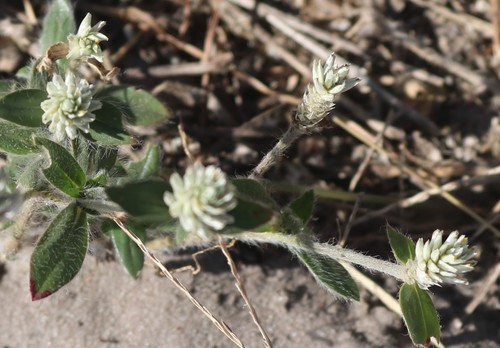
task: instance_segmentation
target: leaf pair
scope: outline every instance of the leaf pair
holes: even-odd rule
[[[429,346],[431,337],[435,337],[439,342],[441,331],[437,312],[427,291],[420,288],[416,283],[412,284],[404,283],[399,291],[399,301],[407,328],[413,343]],[[394,254],[399,262],[404,265],[409,261],[415,259],[415,243],[408,237],[404,235],[392,227],[388,225],[387,232],[390,244]]]

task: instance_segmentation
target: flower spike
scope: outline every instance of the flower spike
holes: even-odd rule
[[[49,124],[49,131],[54,134],[56,141],[61,142],[67,137],[74,140],[77,136],[77,130],[79,129],[85,133],[89,132],[90,128],[89,124],[95,120],[95,116],[92,112],[101,108],[101,102],[92,99],[93,87],[86,80],[77,78],[72,72],[67,72],[64,80],[60,75],[54,74],[51,82],[47,84],[48,99],[40,103],[44,113],[42,117],[43,124]]]
[[[101,49],[99,45],[101,41],[107,41],[108,37],[99,32],[106,23],[107,22],[101,21],[92,27],[91,26],[91,15],[89,12],[82,21],[76,34],[70,34],[68,37],[69,51],[66,57],[71,60],[81,59],[85,60],[89,58],[93,58],[102,63],[103,59]]]
[[[198,163],[188,167],[183,178],[175,172],[170,178],[170,182],[173,192],[165,192],[164,197],[164,201],[169,208],[170,214],[174,217],[179,218],[180,223],[187,232],[193,232],[199,235],[203,239],[208,240],[210,235],[215,232],[223,229],[234,220],[232,216],[227,213],[236,207],[237,203],[236,198],[236,190],[222,171],[214,166],[205,167]]]
[[[356,86],[361,81],[357,78],[347,79],[349,71],[348,65],[334,66],[335,56],[333,53],[323,65],[320,61],[314,61],[312,70],[313,80],[304,94],[302,102],[299,104],[295,120],[297,125],[301,128],[309,129],[315,126],[323,120],[335,106],[335,100],[336,96]]]
[[[437,229],[433,234],[430,241],[423,242],[422,237],[417,241],[415,249],[415,259],[407,261],[407,272],[408,282],[412,283],[416,282],[421,288],[426,289],[433,285],[440,285],[441,283],[458,284],[467,284],[467,281],[459,277],[460,274],[471,271],[476,262],[472,259],[476,256],[476,252],[468,247],[468,239],[463,235],[459,236],[458,231],[452,232],[444,242],[442,241],[443,231]]]

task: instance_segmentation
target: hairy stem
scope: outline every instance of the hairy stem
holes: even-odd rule
[[[226,235],[225,238],[232,238],[252,244],[259,243],[266,243],[284,246],[289,249],[295,249],[307,251],[312,251],[339,261],[343,261],[360,266],[369,270],[374,271],[381,272],[391,276],[401,281],[405,281],[405,269],[402,265],[368,256],[350,249],[343,248],[339,246],[323,243],[314,242],[308,243],[303,242],[295,236],[278,233],[264,233],[247,232],[236,235]]]
[[[301,129],[291,126],[289,128],[275,146],[263,157],[261,161],[252,171],[249,176],[249,178],[254,179],[261,177],[262,175],[270,169],[283,154],[293,143],[296,140],[305,132]]]

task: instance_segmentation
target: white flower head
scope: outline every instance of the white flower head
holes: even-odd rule
[[[90,57],[95,59],[100,62],[102,62],[102,52],[99,45],[101,41],[107,41],[108,37],[98,31],[107,23],[102,20],[92,27],[91,26],[91,14],[87,12],[87,14],[81,23],[76,34],[71,34],[68,36],[69,52],[66,57],[71,60],[80,59],[87,59]]]
[[[352,88],[358,84],[359,78],[346,79],[349,72],[349,65],[334,66],[335,56],[332,53],[323,66],[320,60],[313,63],[313,84],[308,86],[306,91],[296,113],[296,121],[299,126],[305,128],[310,128],[315,126],[323,120],[335,106],[334,102],[337,95],[346,91]]]
[[[409,260],[407,264],[407,271],[408,281],[417,283],[421,288],[426,289],[433,285],[440,285],[441,283],[458,284],[467,284],[467,281],[459,277],[460,274],[471,271],[476,262],[473,259],[476,254],[474,250],[470,249],[468,245],[468,239],[463,235],[459,235],[458,231],[452,232],[444,242],[442,242],[443,230],[434,231],[430,241],[423,242],[422,237],[417,241],[414,260]]]
[[[170,178],[170,182],[173,192],[164,192],[164,200],[168,207],[172,217],[179,218],[180,223],[186,231],[196,233],[203,239],[208,240],[211,234],[222,229],[227,225],[234,221],[233,217],[227,213],[236,207],[237,204],[235,188],[224,173],[218,168],[214,166],[209,166],[205,167],[198,163],[187,168],[183,177],[176,173],[172,174]]]
[[[79,129],[85,133],[88,133],[90,128],[89,124],[95,120],[95,116],[92,112],[101,108],[101,102],[92,99],[93,95],[93,85],[91,85],[84,79],[80,79],[68,70],[64,80],[60,75],[54,74],[51,82],[47,84],[48,99],[40,103],[44,113],[42,117],[43,124],[49,124],[49,131],[54,134],[56,141],[62,142],[67,137],[74,140],[77,136],[77,130]]]

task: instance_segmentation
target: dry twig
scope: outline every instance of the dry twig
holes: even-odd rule
[[[243,348],[245,347],[241,340],[233,333],[226,323],[215,317],[206,307],[202,305],[180,281],[162,264],[154,254],[150,252],[139,238],[131,231],[126,227],[119,217],[115,216],[111,216],[114,222],[119,226],[122,231],[128,235],[135,244],[139,247],[146,257],[150,259],[159,269],[165,277],[171,281],[178,289],[182,291],[195,306],[197,308],[206,316],[210,319],[219,330],[234,343],[239,347]]]
[[[236,283],[235,284],[244,301],[248,308],[250,314],[260,333],[262,337],[266,348],[272,348],[273,346],[271,341],[265,330],[262,326],[256,311],[251,302],[246,292],[244,285],[233,260],[230,254],[223,238],[219,236],[219,245],[223,253],[226,258],[232,274],[235,279]]]

